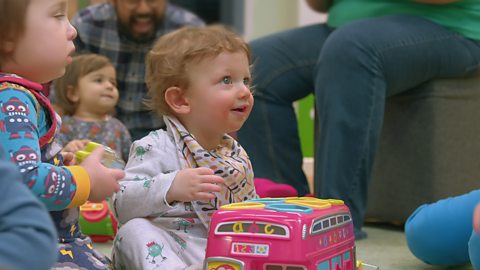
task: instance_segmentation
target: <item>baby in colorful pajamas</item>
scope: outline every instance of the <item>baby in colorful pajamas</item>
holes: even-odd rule
[[[228,133],[237,131],[243,125],[253,107],[253,98],[250,89],[250,52],[246,43],[237,35],[220,26],[211,26],[203,28],[186,27],[159,38],[147,58],[147,83],[150,98],[146,104],[153,110],[163,116],[168,129],[154,131],[132,145],[120,191],[114,195],[113,208],[120,225],[114,244],[113,258],[116,269],[195,269],[201,267],[205,253],[207,231],[212,213],[222,205],[256,198],[251,163],[245,151]]]

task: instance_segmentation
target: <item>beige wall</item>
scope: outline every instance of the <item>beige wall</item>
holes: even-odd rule
[[[287,29],[292,28],[298,25],[298,0],[245,0],[245,39],[250,40],[271,33]]]
[[[275,32],[291,28],[308,23],[318,22],[324,20],[326,16],[323,16],[310,10],[305,3],[306,0],[244,0],[245,5],[244,18],[245,39],[249,40]],[[97,3],[109,0],[69,0],[69,18],[73,17],[77,11],[79,3]]]
[[[326,21],[327,15],[316,12],[309,8],[305,0],[245,0],[245,14],[244,38],[248,41],[258,37],[264,36],[274,32],[311,24],[318,23]]]

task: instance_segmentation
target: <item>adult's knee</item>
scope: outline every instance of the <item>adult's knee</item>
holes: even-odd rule
[[[364,97],[372,96],[366,89],[374,89],[372,83],[377,81],[372,80],[383,73],[383,69],[381,61],[380,53],[376,48],[375,38],[370,36],[369,31],[360,27],[355,24],[348,24],[337,29],[328,37],[321,51],[314,69],[317,101],[320,104],[329,103],[334,107],[338,107],[336,102],[345,103],[348,98],[347,103],[364,101],[368,101],[371,99],[362,99],[350,94],[355,90],[363,90],[355,93]]]
[[[422,205],[408,218],[405,224],[405,235],[408,247],[414,256],[428,264],[435,265],[451,266],[464,264],[469,261],[468,254],[466,250],[467,246],[466,240],[462,243],[461,237],[455,237],[456,233],[450,224],[446,224],[447,222],[440,217],[442,211],[436,211],[438,207],[430,205]]]
[[[319,59],[319,65],[323,62],[329,65],[336,63],[346,66],[358,63],[366,64],[375,60],[377,52],[376,47],[377,41],[375,36],[373,36],[370,30],[365,28],[361,23],[351,23],[337,29],[330,34],[321,51]]]

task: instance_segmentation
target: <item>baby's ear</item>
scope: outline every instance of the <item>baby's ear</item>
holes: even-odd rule
[[[15,49],[15,42],[6,40],[7,41],[3,41],[0,47],[3,53],[13,53]]]
[[[74,86],[70,85],[67,86],[67,91],[66,95],[69,100],[74,103],[78,102],[80,97],[80,96],[77,90]]]
[[[165,101],[169,106],[172,111],[177,114],[186,114],[190,112],[190,105],[186,96],[185,95],[185,91],[182,89],[178,87],[169,87],[165,92],[164,96],[165,100]]]

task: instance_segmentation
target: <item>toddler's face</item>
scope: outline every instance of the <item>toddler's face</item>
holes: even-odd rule
[[[44,83],[57,78],[63,75],[65,71],[65,67],[71,60],[71,55],[74,51],[73,39],[76,37],[76,31],[67,19],[67,0],[35,0],[30,2],[25,19],[25,32],[16,43],[13,53],[13,60],[5,62],[5,72],[15,73],[30,80],[40,83]]]
[[[74,90],[73,94],[70,97],[73,101],[78,103],[76,113],[83,112],[87,114],[97,114],[99,115],[111,113],[115,107],[119,97],[116,80],[116,70],[111,66],[105,66],[105,67],[87,74],[79,79],[77,86]]]
[[[198,129],[202,129],[208,134],[217,135],[237,131],[247,119],[252,109],[253,103],[253,97],[249,87],[251,78],[248,58],[244,52],[241,51],[233,53],[229,52],[224,52],[213,58],[206,59],[197,64],[193,65],[187,69],[190,84],[186,92],[191,108],[192,123],[198,124]]]

